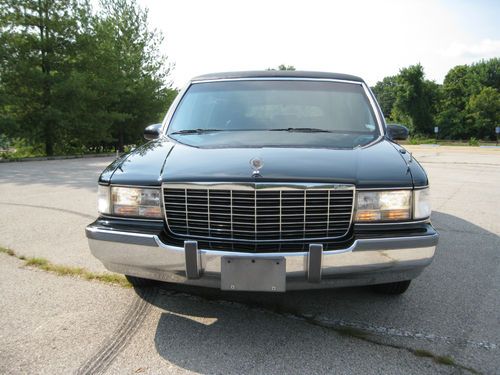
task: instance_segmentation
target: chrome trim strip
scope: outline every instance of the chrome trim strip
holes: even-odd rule
[[[379,188],[358,188],[355,190],[362,191],[370,191],[397,190],[421,190],[426,189],[430,187],[429,185],[424,185],[426,186],[407,187],[391,187],[383,188],[385,187]]]
[[[411,224],[428,223],[430,222],[430,217],[419,220],[411,221],[407,221],[401,222],[403,221],[383,222],[368,222],[370,223],[364,222],[356,222],[355,220],[354,225],[357,226],[369,226],[390,225],[407,225]]]
[[[386,134],[384,123],[380,116],[380,112],[378,110],[375,99],[367,85],[363,82],[362,85],[363,88],[366,96],[367,97],[372,108],[372,111],[376,118],[378,124],[379,130],[381,136],[385,136]]]
[[[162,137],[165,137],[169,126],[172,119],[179,104],[191,85],[190,81],[177,95],[176,97],[170,106],[162,122],[162,128],[160,133]],[[168,137],[169,139],[173,140],[172,138]]]
[[[374,191],[397,190],[413,190],[413,188],[411,187],[390,187],[386,188],[382,187],[383,188],[356,188],[357,191]]]
[[[356,251],[390,250],[394,249],[411,248],[428,247],[437,245],[439,236],[437,232],[434,234],[421,236],[403,237],[382,238],[364,239],[356,240]]]
[[[321,190],[354,190],[356,185],[350,184],[322,183],[294,183],[272,182],[267,182],[263,183],[257,182],[191,182],[185,183],[169,182],[161,184],[162,190],[167,186],[170,188],[184,189],[191,188],[195,188],[217,190],[244,190],[248,191],[261,190],[269,191],[292,190],[310,190],[314,189]]]
[[[115,187],[134,188],[154,189],[161,189],[161,185],[150,186],[138,185],[132,185],[118,184],[114,184],[112,183],[108,186],[111,188]]]
[[[351,84],[362,85],[363,82],[359,81],[355,81],[339,79],[322,78],[300,77],[239,77],[241,78],[236,77],[234,78],[224,78],[205,80],[195,80],[191,81],[192,84],[209,83],[217,82],[238,81],[309,81],[328,82],[347,83]]]
[[[438,244],[439,235],[437,232],[431,235],[400,237],[379,238],[365,239],[357,239],[348,247],[344,249],[324,251],[324,255],[337,254],[349,252],[380,250],[387,250],[410,249],[434,246]],[[101,241],[118,242],[122,243],[173,249],[180,252],[184,251],[183,247],[174,246],[163,243],[157,235],[145,234],[119,231],[97,228],[89,226],[86,229],[87,238]],[[285,256],[307,256],[308,252],[271,252],[267,253],[250,253],[254,257]],[[227,251],[200,249],[199,251],[213,255],[244,256],[248,256],[249,252]]]
[[[139,221],[154,222],[161,223],[165,220],[163,218],[164,216],[162,213],[162,219],[155,219],[141,218],[129,217],[119,216],[115,216],[104,214],[100,214],[100,217],[107,219],[117,219],[124,220]]]
[[[158,245],[157,236],[155,235],[137,233],[117,231],[104,229],[94,228],[96,227],[87,226],[85,232],[86,230],[86,237],[90,239],[101,241],[117,242],[121,243],[138,245],[152,247],[157,247]]]

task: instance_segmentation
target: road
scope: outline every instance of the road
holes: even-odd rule
[[[449,374],[478,372],[488,374],[500,374],[500,150],[460,147],[410,146],[411,151],[427,170],[432,188],[433,223],[441,235],[436,259],[401,297],[391,298],[373,294],[366,288],[350,288],[309,292],[305,291],[276,295],[251,293],[236,295],[210,290],[162,285],[158,288],[135,290],[69,277],[63,277],[25,266],[19,259],[0,253],[0,312],[2,319],[0,334],[0,373],[132,373],[151,374],[166,373],[255,374],[268,373],[407,374],[438,373]],[[44,257],[54,263],[83,267],[94,272],[106,272],[101,264],[90,255],[83,229],[95,216],[95,180],[110,158],[85,159],[0,164],[0,244],[26,256]],[[447,364],[439,363],[438,356],[448,356]]]

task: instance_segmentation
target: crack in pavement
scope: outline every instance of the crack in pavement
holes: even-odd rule
[[[257,303],[251,303],[237,302],[197,295],[184,292],[161,290],[160,293],[166,295],[184,297],[195,300],[224,306],[224,305],[277,315],[284,318],[298,320],[316,326],[327,329],[331,329],[339,334],[359,339],[373,344],[406,351],[417,357],[424,357],[431,358],[437,363],[442,365],[451,366],[462,370],[466,370],[474,374],[480,374],[480,372],[467,366],[459,364],[448,358],[436,355],[430,352],[419,350],[408,346],[385,342],[377,340],[374,336],[384,336],[401,337],[415,339],[421,339],[429,341],[440,341],[447,344],[455,345],[464,344],[478,349],[495,350],[499,348],[498,344],[485,341],[461,340],[447,336],[431,334],[422,332],[413,332],[408,330],[378,326],[367,323],[348,321],[340,319],[331,319],[311,314],[304,314],[287,309],[282,306],[277,306],[273,309]],[[448,361],[447,364],[443,359]]]
[[[331,319],[323,317],[313,317],[317,321],[323,323],[335,328],[354,328],[365,332],[379,335],[409,338],[430,341],[440,341],[446,344],[455,345],[461,345],[465,344],[471,347],[491,350],[495,350],[499,348],[498,344],[486,341],[466,340],[462,340],[448,336],[432,334],[420,331],[418,333],[403,329],[373,325],[368,323],[361,322],[347,321],[340,319]],[[310,317],[302,315],[305,319],[309,319]]]
[[[463,344],[474,348],[490,350],[498,350],[500,345],[496,343],[486,341],[468,340],[457,339],[450,336],[440,335],[418,331],[417,332],[399,328],[380,326],[358,321],[348,321],[341,319],[333,319],[311,314],[305,314],[292,311],[281,306],[279,308],[271,309],[261,304],[237,302],[206,297],[183,292],[169,291],[161,291],[168,295],[177,295],[190,297],[221,305],[229,305],[240,306],[252,309],[275,313],[295,319],[308,320],[312,319],[323,324],[326,324],[333,328],[352,328],[360,330],[366,333],[388,336],[410,338],[419,340],[434,341],[440,341],[446,344],[456,345]]]
[[[92,219],[90,220],[95,220],[95,216],[84,214],[80,212],[66,209],[47,206],[38,205],[24,204],[19,203],[3,202],[0,201],[0,205],[20,206],[34,208],[51,210],[61,212],[77,215],[82,217]]]

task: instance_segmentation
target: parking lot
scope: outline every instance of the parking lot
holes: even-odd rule
[[[428,172],[432,191],[434,225],[441,235],[435,260],[401,297],[390,297],[373,294],[368,288],[352,288],[267,294],[248,293],[238,294],[164,284],[157,288],[136,290],[75,277],[61,276],[25,265],[19,256],[44,258],[55,264],[81,267],[92,272],[107,272],[90,253],[83,228],[96,217],[96,181],[100,172],[113,158],[96,158],[0,164],[0,246],[14,250],[18,257],[0,254],[0,310],[2,325],[0,332],[0,373],[120,373],[133,374],[184,373],[233,374],[330,373],[343,374],[500,373],[500,148],[436,147],[422,145],[408,147]]]

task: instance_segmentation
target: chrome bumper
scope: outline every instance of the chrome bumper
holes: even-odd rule
[[[170,282],[218,288],[221,286],[221,262],[223,256],[253,258],[286,258],[286,290],[308,289],[376,284],[413,279],[419,275],[422,271],[433,259],[439,235],[435,232],[426,236],[364,239],[355,240],[351,246],[342,250],[323,251],[320,244],[311,244],[309,252],[246,253],[198,249],[195,241],[186,241],[184,248],[163,243],[156,235],[117,231],[95,227],[91,225],[85,228],[92,254],[100,260],[108,270],[124,274]]]

